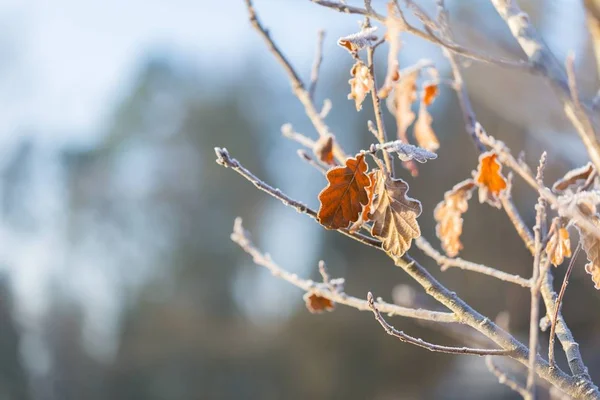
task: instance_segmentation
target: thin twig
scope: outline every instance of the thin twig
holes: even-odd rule
[[[423,237],[420,237],[415,240],[415,244],[428,256],[435,260],[441,267],[441,270],[444,271],[452,267],[487,275],[500,280],[516,284],[523,287],[530,288],[530,281],[517,275],[509,274],[488,266],[464,260],[460,258],[451,258],[443,255],[438,251]]]
[[[307,214],[316,221],[318,213],[306,205],[291,198],[278,189],[272,187],[257,177],[248,170],[235,159],[231,157],[226,149],[217,147],[215,150],[217,157],[216,161],[219,165],[230,168],[241,175],[259,189],[279,200],[284,204],[293,208],[300,213]],[[377,240],[357,232],[351,232],[345,229],[338,230],[345,235],[371,247],[381,248],[381,242]]]
[[[495,375],[500,383],[505,385],[514,391],[518,393],[523,397],[526,398],[528,394],[527,390],[518,383],[514,378],[510,376],[499,368],[493,361],[493,356],[486,356],[485,359],[486,365],[490,372]]]
[[[512,200],[512,172],[510,172],[507,179],[507,186],[503,193],[500,194],[500,200],[504,210],[512,223],[519,236],[520,236],[526,247],[532,254],[535,252],[534,241],[533,236],[529,229],[523,220]]]
[[[246,4],[251,24],[264,40],[270,50],[278,61],[283,67],[287,74],[292,86],[292,91],[304,106],[306,114],[311,121],[317,132],[321,136],[326,136],[332,133],[321,117],[320,113],[316,108],[308,90],[307,91],[302,81],[297,73],[290,63],[272,39],[267,31],[258,19],[251,0],[244,0]],[[336,158],[342,164],[347,158],[340,146],[336,143],[333,150]]]
[[[448,49],[455,53],[476,61],[487,63],[507,68],[520,69],[526,71],[532,72],[532,68],[530,64],[524,61],[515,61],[488,56],[475,51],[445,40],[434,34],[430,34],[419,29],[408,23],[402,15],[401,29],[415,36]],[[381,15],[374,11],[369,11],[363,8],[346,5],[336,1],[320,0],[311,0],[313,3],[345,13],[350,14],[354,14],[366,16],[380,22],[385,22],[385,16]]]
[[[238,217],[235,221],[231,239],[253,258],[255,263],[268,269],[274,276],[282,279],[307,292],[311,292],[337,303],[346,305],[361,311],[369,311],[370,307],[365,300],[350,296],[342,292],[334,290],[327,284],[320,285],[310,280],[303,279],[287,271],[274,262],[268,254],[262,252],[254,245],[250,239],[247,231],[243,228],[241,218]],[[409,308],[383,302],[379,302],[378,306],[382,312],[390,315],[394,315],[417,319],[446,323],[457,322],[455,316],[451,313]]]
[[[558,319],[559,314],[561,310],[562,302],[569,280],[571,274],[576,260],[579,253],[581,249],[581,243],[579,242],[577,246],[571,259],[562,284],[556,303],[550,332],[549,345],[549,363],[551,367],[555,366],[554,348],[555,338],[556,326]]]
[[[596,169],[600,171],[600,143],[598,139],[598,127],[594,125],[585,108],[578,105],[579,99],[573,98],[568,82],[568,78],[561,64],[537,33],[530,22],[529,17],[522,11],[514,0],[490,0],[500,16],[504,19],[511,32],[533,65],[536,71],[547,79],[554,89],[563,105],[566,114],[573,124],[580,136]]]
[[[367,296],[367,301],[370,309],[373,311],[375,318],[381,325],[388,334],[397,338],[401,341],[421,347],[434,352],[439,352],[452,354],[473,355],[483,356],[484,355],[495,355],[510,356],[513,352],[502,349],[480,349],[464,347],[453,347],[434,344],[425,341],[419,338],[413,337],[401,331],[397,330],[384,319],[379,310],[380,304],[375,305],[372,293],[370,291]]]
[[[316,169],[320,172],[325,175],[327,172],[327,168],[318,161],[316,160],[309,154],[304,150],[302,149],[298,149],[297,152],[298,156],[304,161]]]
[[[371,92],[374,111],[377,127],[377,137],[381,145],[389,140],[388,139],[383,119],[380,97],[378,95],[377,82],[374,67],[373,59],[375,50],[372,46],[367,49],[368,64],[369,74],[370,74],[373,85]],[[383,155],[386,167],[393,178],[395,173],[394,168],[394,158],[388,153],[384,151]]]
[[[536,366],[539,326],[539,313],[540,283],[540,265],[542,254],[542,233],[543,227],[546,217],[545,202],[542,196],[540,196],[536,206],[536,223],[534,227],[534,246],[535,250],[533,266],[533,271],[531,279],[531,296],[530,319],[529,344],[529,357],[527,383],[527,394],[526,399],[533,400],[536,396],[535,378],[536,374],[535,370]],[[541,184],[546,160],[546,153],[544,152],[541,157],[537,174],[536,181]]]
[[[310,98],[314,103],[314,96],[319,76],[320,67],[323,59],[323,45],[325,34],[325,30],[318,30],[318,37],[315,58],[311,72],[311,80],[309,88],[309,94]]]

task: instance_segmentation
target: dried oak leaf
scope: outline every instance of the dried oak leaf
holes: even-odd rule
[[[555,267],[562,264],[565,257],[570,259],[571,255],[571,247],[569,233],[565,227],[560,227],[550,238],[546,246],[546,253],[550,256],[551,262]]]
[[[368,94],[373,88],[373,81],[368,67],[362,62],[358,61],[351,69],[351,74],[353,77],[348,81],[350,85],[351,90],[348,95],[348,99],[354,99],[357,112],[362,109],[362,104]]]
[[[564,177],[556,181],[552,187],[555,192],[563,192],[571,186],[576,186],[583,185],[590,176],[595,170],[593,164],[589,163],[584,166],[574,169],[568,172],[564,176]]]
[[[396,85],[394,93],[394,115],[396,119],[397,127],[397,138],[408,142],[406,133],[408,128],[415,120],[415,115],[412,109],[412,104],[417,100],[417,87],[416,83],[418,76],[418,71],[416,70],[400,77],[400,79]]]
[[[440,240],[443,249],[449,257],[456,257],[463,246],[460,240],[463,227],[463,220],[462,216],[468,209],[468,202],[472,195],[472,192],[475,186],[475,182],[471,179],[467,179],[457,184],[450,190],[444,194],[444,200],[437,205],[434,211],[434,218],[436,222],[436,235]]]
[[[492,151],[480,154],[478,169],[475,175],[475,180],[479,187],[479,199],[480,203],[486,202],[491,205],[497,208],[501,208],[501,203],[499,197],[500,193],[507,188],[507,180],[502,176],[501,171],[502,166],[497,160],[497,154]]]
[[[389,153],[396,153],[399,159],[404,162],[410,161],[414,160],[420,163],[424,163],[437,158],[437,154],[426,149],[406,143],[401,140],[395,140],[397,141],[389,142],[377,148],[385,151]]]
[[[335,307],[335,303],[329,299],[324,297],[320,296],[313,292],[306,292],[303,297],[306,306],[308,310],[312,313],[321,313],[325,311],[333,311]]]
[[[387,97],[393,88],[394,82],[397,82],[400,77],[398,66],[398,56],[401,45],[400,36],[403,24],[401,19],[396,14],[396,8],[394,2],[389,2],[387,6],[387,15],[385,21],[386,30],[385,37],[386,41],[389,45],[387,73],[383,86],[378,91],[378,96],[383,99]]]
[[[579,231],[582,246],[587,256],[588,262],[585,266],[585,271],[590,274],[595,286],[595,288],[600,290],[600,240],[595,236],[582,229],[578,229]],[[589,216],[596,226],[600,226],[600,218],[596,215]]]
[[[334,145],[334,137],[331,135],[326,135],[320,137],[315,143],[313,147],[313,152],[317,157],[321,161],[326,164],[331,165],[336,165],[334,157],[333,149]]]
[[[432,118],[427,109],[424,100],[421,104],[418,117],[414,127],[414,136],[419,146],[429,151],[434,152],[439,148],[440,144],[436,135],[431,126]]]
[[[423,210],[420,202],[407,196],[409,185],[401,179],[393,179],[379,169],[375,174],[375,184],[371,218],[373,222],[371,234],[382,240],[382,247],[389,255],[395,258],[400,257],[410,248],[413,239],[418,238],[421,234],[417,219]]]
[[[368,174],[370,182],[369,186],[366,188],[368,196],[368,203],[364,206],[363,211],[361,215],[361,221],[365,222],[371,219],[371,215],[372,207],[374,196],[374,190],[377,178],[376,174],[377,170],[374,170]]]
[[[337,43],[338,45],[347,49],[351,54],[356,52],[371,45],[371,43],[378,39],[374,33],[378,27],[370,27],[372,28],[363,29],[362,31],[340,38]]]
[[[368,167],[363,154],[359,154],[354,158],[348,158],[344,166],[335,167],[329,170],[326,176],[329,184],[319,193],[320,206],[317,217],[319,222],[328,229],[335,229],[346,228],[358,219],[364,207],[369,201],[366,187],[370,185],[370,180],[366,173]]]
[[[438,92],[438,88],[437,84],[431,83],[423,86],[422,95],[421,94],[423,102],[426,106],[427,106],[431,105],[437,96]]]

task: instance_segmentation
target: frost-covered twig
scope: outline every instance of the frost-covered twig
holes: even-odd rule
[[[472,262],[458,258],[451,258],[443,255],[432,246],[423,236],[415,240],[415,244],[428,256],[437,262],[441,266],[441,270],[444,271],[452,267],[487,275],[500,280],[516,284],[523,287],[530,288],[530,281],[517,275],[507,273],[485,265]]]
[[[284,204],[293,208],[300,213],[305,214],[316,220],[318,213],[306,205],[291,198],[278,189],[272,187],[257,177],[243,166],[239,161],[231,157],[226,149],[217,147],[215,150],[217,157],[216,161],[219,165],[230,168],[241,175],[259,189],[279,200]],[[356,232],[351,232],[346,229],[339,229],[341,233],[369,246],[377,248],[381,248],[381,243],[380,241]]]
[[[243,228],[241,218],[237,217],[235,221],[231,239],[253,258],[255,263],[266,268],[276,277],[280,278],[305,291],[310,292],[339,304],[343,304],[361,311],[369,311],[370,308],[366,300],[347,295],[346,293],[334,290],[327,284],[318,284],[310,280],[303,279],[294,274],[287,271],[274,262],[269,255],[260,251],[251,241],[247,231]],[[383,302],[379,302],[377,305],[381,311],[387,314],[444,323],[449,323],[456,322],[456,319],[452,313],[409,308]]]
[[[498,378],[499,383],[503,384],[507,386],[514,391],[518,393],[523,397],[526,398],[528,394],[527,390],[523,387],[512,377],[503,371],[497,366],[495,364],[492,356],[485,356],[486,365],[491,372]]]
[[[293,67],[274,42],[267,31],[258,19],[251,0],[245,0],[251,24],[264,40],[270,50],[278,61],[283,67],[287,74],[291,84],[293,92],[303,105],[308,116],[317,132],[321,136],[326,136],[331,134],[330,130],[323,120],[313,101],[309,92]],[[335,144],[333,149],[335,157],[339,162],[343,163],[347,157],[339,145]]]
[[[561,310],[562,302],[571,273],[578,255],[581,249],[581,243],[578,243],[577,247],[572,256],[567,270],[564,277],[558,297],[556,301],[555,308],[551,322],[551,327],[549,341],[549,363],[552,367],[555,365],[554,348],[556,327],[559,315]]]
[[[377,137],[381,145],[382,144],[388,141],[387,134],[383,120],[381,101],[378,94],[378,87],[374,67],[373,58],[375,49],[370,46],[367,50],[369,75],[370,73],[373,86],[371,90],[372,100],[376,122],[377,132]],[[392,177],[394,176],[394,161],[390,154],[386,152],[384,154],[384,160],[387,168]]]
[[[413,337],[401,331],[397,330],[384,319],[380,312],[380,304],[375,305],[372,293],[370,291],[367,296],[367,301],[370,308],[373,312],[376,319],[388,334],[397,338],[401,341],[425,348],[430,351],[453,354],[472,355],[484,356],[482,355],[498,355],[509,356],[514,352],[501,349],[480,349],[465,347],[455,347],[439,345],[427,342],[419,338]]]
[[[531,400],[535,399],[536,388],[535,383],[536,371],[535,373],[537,352],[539,328],[539,306],[540,288],[541,282],[539,278],[540,274],[540,269],[543,247],[543,228],[546,218],[545,201],[540,194],[536,207],[536,222],[534,228],[534,251],[533,271],[531,279],[531,286],[530,290],[531,294],[529,338],[529,357],[527,381],[526,389],[527,393],[525,399]],[[546,153],[544,152],[541,157],[536,178],[537,183],[542,184],[543,174],[546,161]]]
[[[563,105],[567,116],[571,121],[579,134],[587,150],[592,163],[600,170],[600,143],[598,139],[598,127],[594,125],[585,107],[578,106],[579,99],[573,98],[569,85],[567,76],[561,64],[539,36],[530,22],[528,15],[521,10],[515,0],[490,0],[499,14],[506,22],[511,32],[529,59],[536,71],[547,79],[554,89]]]
[[[319,30],[315,58],[311,72],[311,80],[309,88],[309,94],[310,98],[314,103],[314,96],[319,76],[320,67],[323,59],[323,43],[325,36],[325,30]]]

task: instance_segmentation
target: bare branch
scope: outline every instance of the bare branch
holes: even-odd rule
[[[566,114],[575,127],[581,138],[596,169],[600,171],[600,143],[597,138],[598,132],[598,127],[594,126],[588,112],[578,104],[579,100],[573,97],[569,86],[567,77],[561,64],[539,36],[531,24],[527,15],[518,6],[515,0],[490,0],[499,14],[506,22],[511,32],[529,58],[536,71],[547,79],[554,89],[563,105]]]
[[[514,391],[518,393],[525,398],[529,395],[528,394],[527,390],[518,383],[515,379],[504,372],[497,366],[494,364],[492,356],[485,356],[486,365],[488,368],[498,379],[499,383],[503,384],[507,386]]]
[[[532,284],[530,289],[531,293],[529,342],[529,357],[527,383],[526,389],[527,393],[525,399],[533,400],[536,396],[536,391],[535,380],[536,374],[535,370],[536,366],[539,326],[539,308],[540,286],[541,282],[539,278],[540,274],[540,266],[543,248],[542,237],[546,217],[545,202],[542,196],[540,196],[536,206],[536,223],[534,227],[534,250],[535,248],[533,267],[533,271],[531,280]],[[536,180],[539,184],[542,184],[543,175],[546,159],[546,153],[544,152],[541,157],[538,169]]]
[[[500,200],[507,215],[515,228],[515,229],[523,241],[526,247],[532,254],[535,252],[533,235],[523,220],[512,200],[512,171],[508,176],[508,182],[507,187],[500,196]]]
[[[479,349],[464,347],[452,347],[434,344],[425,341],[419,338],[416,338],[397,330],[384,319],[379,310],[380,305],[375,306],[372,293],[369,291],[367,298],[368,305],[373,312],[376,320],[377,320],[388,334],[397,338],[401,341],[415,345],[426,349],[430,351],[437,352],[447,353],[451,354],[476,355],[480,356],[485,355],[498,355],[509,356],[513,352],[501,349]]]
[[[309,92],[305,87],[299,76],[287,59],[271,38],[267,30],[262,25],[258,19],[251,0],[245,0],[251,24],[264,40],[270,50],[278,61],[283,67],[287,74],[290,80],[293,92],[304,106],[307,115],[311,121],[317,132],[321,136],[325,136],[331,133],[328,127],[324,122],[316,108]],[[347,157],[339,146],[340,145],[334,144],[334,153],[336,158],[339,162],[343,163]]]
[[[441,270],[444,271],[452,267],[487,275],[500,280],[516,284],[523,287],[530,288],[530,281],[517,275],[509,274],[488,266],[464,260],[460,258],[451,258],[443,255],[435,249],[433,247],[424,237],[420,237],[415,240],[415,244],[428,256],[435,260],[441,267]]]
[[[586,9],[586,15],[589,29],[592,41],[592,46],[594,50],[596,58],[596,65],[599,76],[600,74],[600,1],[596,0],[584,0],[584,4]]]
[[[309,94],[310,98],[314,103],[314,96],[319,76],[320,67],[323,59],[323,43],[325,35],[325,30],[318,30],[318,36],[317,45],[315,57],[311,73],[311,80],[309,88]]]
[[[549,345],[549,363],[552,367],[555,365],[554,348],[556,327],[559,315],[561,310],[562,302],[569,280],[572,271],[576,260],[579,253],[581,249],[581,242],[579,242],[573,255],[571,259],[562,284],[556,303],[550,332]]]
[[[290,273],[275,263],[268,254],[263,253],[257,249],[250,239],[248,233],[243,229],[241,217],[235,220],[234,228],[231,239],[253,258],[255,263],[268,269],[274,276],[282,279],[307,292],[311,292],[337,303],[346,305],[361,311],[369,311],[370,307],[365,300],[350,296],[342,292],[334,290],[331,285],[325,284],[321,285],[309,280],[302,279],[295,274]],[[444,323],[458,322],[452,313],[409,308],[382,302],[377,304],[381,311],[387,314]]]
[[[284,204],[293,208],[300,213],[308,215],[316,221],[318,213],[306,205],[291,198],[279,190],[272,187],[257,177],[248,170],[235,159],[231,158],[227,150],[223,148],[214,148],[217,155],[216,162],[220,165],[233,170],[241,175],[259,189],[279,200]],[[381,248],[381,241],[371,238],[357,232],[351,232],[346,229],[338,230],[345,235],[371,247]]]
[[[378,93],[376,76],[375,75],[373,59],[375,49],[372,47],[367,48],[368,62],[368,68],[373,83],[373,87],[371,91],[373,107],[377,126],[377,137],[380,143],[383,144],[388,141],[387,133],[386,131],[382,113],[381,102]],[[385,151],[383,155],[386,167],[393,178],[395,173],[394,168],[394,161],[392,156]]]

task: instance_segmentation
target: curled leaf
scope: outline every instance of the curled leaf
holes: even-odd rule
[[[421,104],[418,117],[414,127],[414,136],[419,146],[429,151],[434,152],[439,148],[440,144],[434,131],[431,126],[432,118],[425,105],[425,100]]]
[[[436,222],[436,235],[440,240],[443,249],[449,257],[456,257],[463,246],[460,240],[463,227],[463,220],[462,216],[468,209],[468,202],[472,195],[472,192],[475,186],[475,182],[471,179],[467,179],[457,184],[450,190],[444,194],[444,200],[437,205],[434,211],[434,218]]]
[[[334,143],[334,139],[333,135],[326,135],[320,137],[315,143],[313,147],[313,152],[318,159],[322,162],[329,165],[336,165],[334,157],[333,149]]]
[[[366,28],[359,32],[340,38],[337,43],[340,46],[345,48],[351,53],[355,53],[360,50],[369,46],[375,41],[377,40],[377,36],[373,34],[376,31],[377,27],[372,27],[370,28]]]
[[[333,311],[335,307],[335,303],[329,299],[324,297],[320,296],[313,292],[306,292],[303,297],[306,306],[308,310],[312,313],[321,313],[325,311]]]
[[[408,161],[414,160],[420,163],[424,163],[430,160],[437,158],[437,154],[423,148],[406,143],[401,140],[395,140],[397,141],[388,142],[381,145],[375,145],[375,149],[386,151],[390,153],[396,153],[401,161],[407,162]]]
[[[565,227],[560,227],[550,238],[546,246],[546,251],[550,258],[552,264],[555,266],[561,265],[563,262],[565,257],[567,258],[571,257],[571,247],[569,233]]]
[[[417,100],[417,87],[416,83],[419,71],[415,70],[405,75],[401,76],[395,87],[394,92],[393,110],[397,125],[397,138],[407,142],[408,140],[406,132],[409,127],[415,120],[415,115],[412,109],[412,104]]]
[[[500,193],[507,188],[507,184],[506,180],[501,173],[501,165],[497,160],[497,154],[492,151],[480,154],[478,169],[475,175],[476,182],[479,187],[479,199],[480,203],[486,202],[494,207],[501,208],[501,203],[499,197]]]
[[[589,163],[584,166],[574,169],[568,172],[564,176],[564,177],[556,181],[552,187],[555,192],[563,192],[569,188],[573,186],[574,187],[582,186],[593,173],[595,173],[595,169],[592,163]]]
[[[433,83],[428,84],[423,86],[422,95],[422,99],[423,103],[427,106],[431,105],[437,96],[438,92],[438,88],[437,84]]]
[[[383,85],[379,90],[377,95],[381,98],[386,98],[393,88],[394,82],[397,82],[400,77],[398,59],[398,54],[401,46],[400,35],[403,25],[402,21],[396,14],[396,8],[394,2],[389,2],[387,6],[387,15],[385,21],[385,25],[387,30],[385,35],[387,43],[389,44],[387,74]]]
[[[317,217],[319,222],[328,229],[335,229],[346,228],[352,223],[357,221],[364,207],[369,201],[366,187],[370,185],[370,180],[366,173],[368,167],[363,154],[359,154],[354,158],[348,158],[345,165],[332,168],[328,171],[326,177],[329,184],[319,193],[320,206]]]
[[[348,81],[350,85],[351,90],[348,96],[348,99],[354,99],[357,111],[362,110],[362,104],[366,97],[373,87],[373,81],[368,67],[362,62],[358,61],[351,69],[351,74],[353,77]]]
[[[410,248],[413,239],[418,238],[421,234],[417,219],[423,210],[420,202],[407,196],[409,185],[401,179],[393,179],[381,170],[377,170],[374,177],[376,181],[374,191],[374,198],[372,208],[372,217],[373,225],[371,231],[372,235],[382,240],[382,247],[389,255],[395,258],[400,257]]]
[[[581,240],[582,247],[586,253],[588,262],[585,266],[585,271],[592,276],[591,277],[596,289],[600,290],[600,240],[595,236],[582,229],[578,228]],[[597,215],[593,215],[588,218],[597,226],[600,226],[600,219]]]

